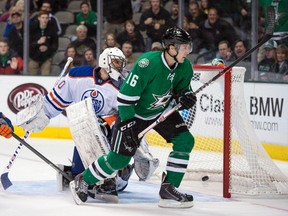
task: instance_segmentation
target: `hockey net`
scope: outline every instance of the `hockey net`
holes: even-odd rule
[[[184,178],[191,180],[201,180],[203,176],[208,176],[210,181],[219,181],[223,182],[223,196],[228,198],[232,195],[249,195],[259,197],[287,197],[288,193],[288,178],[280,170],[271,159],[258,139],[250,122],[247,111],[244,98],[244,81],[245,67],[233,67],[233,69],[197,94],[197,105],[193,109],[180,111],[182,116],[189,128],[195,139],[195,145],[191,153],[187,172]],[[146,140],[149,144],[152,155],[160,159],[160,165],[154,173],[160,177],[165,168],[167,159],[171,149],[171,144],[166,143],[164,139],[152,130],[146,134]],[[203,65],[193,65],[194,75],[191,85],[195,91],[224,68],[215,66]]]

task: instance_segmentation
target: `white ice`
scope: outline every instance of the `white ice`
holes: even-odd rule
[[[14,184],[6,190],[0,189],[0,216],[29,216],[33,215],[50,216],[64,215],[71,216],[87,215],[108,216],[135,215],[140,216],[145,215],[154,216],[152,215],[180,216],[184,215],[195,216],[238,216],[242,215],[277,216],[288,216],[288,199],[260,199],[236,198],[226,199],[222,197],[222,187],[219,183],[190,181],[192,182],[183,182],[180,189],[194,195],[194,207],[187,209],[169,209],[159,208],[157,204],[159,200],[158,193],[160,181],[159,179],[149,182],[139,182],[135,174],[133,176],[128,186],[125,191],[119,194],[119,204],[110,204],[92,200],[81,206],[77,206],[74,202],[69,190],[62,192],[57,192],[56,179],[56,171],[27,148],[24,146],[9,173],[9,178]],[[40,139],[32,138],[27,141],[30,144],[53,163],[70,164],[69,160],[72,156],[73,144],[72,140]],[[14,138],[8,139],[0,138],[0,171],[4,170],[18,145],[18,142]],[[277,164],[284,173],[288,176],[288,163],[276,161]]]

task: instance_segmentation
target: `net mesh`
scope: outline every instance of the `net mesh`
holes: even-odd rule
[[[231,122],[229,130],[226,132],[230,133],[230,165],[228,174],[230,179],[229,192],[232,194],[259,196],[269,197],[283,195],[288,196],[288,179],[274,163],[266,152],[256,135],[249,119],[244,98],[244,80],[245,68],[241,67],[233,67],[231,80],[232,80],[230,95],[231,101]],[[182,116],[196,140],[193,150],[190,155],[188,170],[184,178],[191,180],[201,180],[203,176],[209,176],[209,181],[223,181],[223,157],[224,99],[224,75],[208,87],[204,89],[197,94],[197,105],[192,109],[180,111]],[[152,155],[160,159],[160,164],[154,175],[160,177],[165,168],[167,158],[171,150],[171,144],[167,142],[153,130],[146,134],[146,140],[149,144]],[[196,90],[218,73],[223,68],[212,66],[197,66],[194,70],[195,75],[191,83],[193,89]]]

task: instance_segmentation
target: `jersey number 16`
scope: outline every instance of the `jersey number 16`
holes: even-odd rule
[[[128,79],[127,77],[126,83],[133,87],[135,87],[137,83],[137,81],[139,77],[140,76],[133,74],[135,75],[129,74]]]

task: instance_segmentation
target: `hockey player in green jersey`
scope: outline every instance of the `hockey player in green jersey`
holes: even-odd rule
[[[83,173],[78,175],[70,184],[70,188],[75,201],[78,205],[87,201],[87,187],[107,178],[128,164],[139,146],[140,140],[137,135],[154,122],[169,106],[173,100],[177,103],[181,103],[183,109],[188,109],[194,106],[196,102],[196,97],[191,92],[190,82],[193,76],[193,72],[191,64],[187,58],[188,54],[192,51],[192,43],[190,35],[185,31],[177,27],[168,29],[164,34],[162,40],[164,51],[156,51],[145,53],[138,59],[121,88],[117,98],[118,102],[119,116],[115,124],[112,141],[112,150],[106,155],[99,158],[86,169]],[[157,125],[154,129],[168,142],[173,144],[172,150],[168,157],[166,169],[166,173],[163,173],[162,182],[159,194],[160,198],[159,207],[170,207],[185,208],[193,206],[193,196],[182,193],[176,189],[180,184],[187,168],[190,153],[194,145],[194,138],[185,124],[181,116],[178,112],[174,112],[164,121]]]

